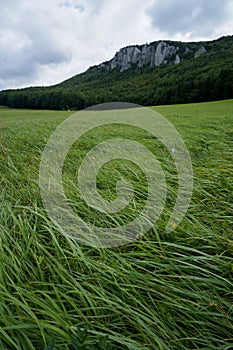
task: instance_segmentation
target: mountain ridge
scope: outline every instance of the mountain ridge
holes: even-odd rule
[[[107,68],[111,65],[119,54],[127,49],[136,48],[140,50],[147,46],[148,47],[158,46],[159,44],[164,43],[171,47],[177,46],[179,51],[184,52],[184,46],[186,55],[188,51],[187,59],[192,57],[197,58],[203,53],[207,51],[205,45],[215,44],[224,39],[231,38],[233,41],[233,35],[227,35],[229,36],[224,36],[214,40],[208,41],[195,41],[187,42],[168,40],[162,40],[154,41],[149,43],[141,44],[128,45],[119,49],[115,54],[113,58],[96,65],[91,66],[85,71],[75,75],[67,79],[62,82],[55,85],[58,86],[78,76],[82,75],[86,73],[90,70],[97,68],[106,68],[110,71],[118,67],[116,65],[110,69]],[[121,73],[128,69],[119,70]],[[131,69],[135,69],[135,66],[128,68]],[[155,64],[154,67],[161,66]],[[180,58],[180,62],[184,59]],[[174,65],[178,63],[174,61]],[[152,66],[149,68],[153,68],[153,64]],[[180,53],[178,51],[178,56]],[[141,66],[137,68],[142,68]],[[201,49],[201,52],[198,51]],[[161,62],[161,64],[163,63],[165,62]],[[170,63],[172,62],[168,62],[168,64]],[[204,48],[204,52],[203,51]]]
[[[22,108],[76,109],[81,109],[91,105],[105,102],[118,101],[132,102],[144,105],[207,101],[213,100],[233,98],[233,36],[226,36],[210,41],[187,42],[164,40],[157,41],[147,44],[127,46],[118,50],[112,59],[91,67],[84,72],[76,75],[60,83],[50,87],[39,87],[14,90],[7,90],[0,92],[0,104]]]
[[[142,68],[148,65],[150,68],[157,67],[164,63],[165,64],[179,64],[181,61],[180,55],[180,51],[184,54],[189,54],[190,48],[186,45],[184,53],[182,52],[180,47],[169,44],[169,42],[165,41],[160,41],[149,44],[145,44],[140,46],[136,45],[125,47],[120,49],[111,60],[105,63],[101,63],[98,67],[107,67],[107,69],[112,70],[117,67],[120,67],[120,72],[130,69],[136,64],[137,68]],[[202,44],[194,53],[194,58],[198,58],[200,55],[205,53],[206,51],[205,47]]]

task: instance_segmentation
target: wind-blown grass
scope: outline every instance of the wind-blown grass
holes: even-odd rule
[[[162,146],[156,155],[164,163],[165,173],[172,173],[168,180],[169,196],[164,213],[154,228],[138,241],[123,247],[108,249],[97,249],[79,245],[65,238],[50,221],[43,208],[38,186],[39,163],[41,154],[48,138],[56,126],[70,114],[66,112],[29,111],[0,108],[0,167],[1,171],[0,238],[0,348],[8,350],[81,349],[133,349],[180,349],[232,349],[233,339],[233,248],[232,229],[233,197],[232,164],[233,120],[232,111],[233,101],[224,101],[220,103],[161,107],[154,108],[166,116],[175,125],[185,141],[192,157],[195,184],[192,201],[186,217],[174,232],[166,233],[165,228],[170,209],[174,203],[176,178],[171,169],[171,159]],[[115,194],[114,185],[119,178],[119,172],[128,172],[136,190],[135,202],[122,213],[113,217],[116,222],[130,219],[143,203],[146,184],[139,169],[128,164],[109,163],[98,175],[97,183],[103,196],[113,198]],[[64,167],[65,187],[77,212],[91,222],[95,222],[99,225],[115,224],[103,214],[96,214],[76,198],[75,185],[76,167],[87,150],[107,133],[100,130],[95,137],[91,134],[80,141],[79,153],[72,149]],[[154,140],[142,134],[132,134],[127,130],[128,137],[138,139],[153,151]]]

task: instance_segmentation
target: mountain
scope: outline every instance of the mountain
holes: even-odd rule
[[[141,46],[132,46],[126,47],[117,52],[113,59],[110,61],[102,64],[98,67],[104,68],[105,66],[108,70],[112,70],[119,67],[121,73],[126,70],[137,67],[138,68],[149,67],[151,68],[160,66],[162,64],[179,64],[181,61],[181,55],[184,59],[190,56],[190,49],[187,45],[184,52],[184,46],[167,42],[162,41],[160,42],[155,42],[150,44],[146,44]],[[198,57],[206,52],[206,48],[202,45],[197,49],[197,47],[195,51],[193,57],[197,58]]]
[[[148,105],[197,102],[233,98],[233,36],[226,36],[213,41],[193,42],[157,41],[149,44],[128,46],[119,50],[111,60],[89,68],[86,72],[77,75],[59,84],[49,87],[41,87],[0,91],[0,104],[20,108],[65,109],[81,109],[95,104],[113,101],[129,102]]]

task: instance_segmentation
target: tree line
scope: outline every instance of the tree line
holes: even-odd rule
[[[97,66],[89,68],[86,72],[78,75],[58,85],[49,87],[34,87],[15,90],[6,90],[0,92],[0,105],[18,108],[69,110],[73,109],[78,110],[97,104],[108,102],[128,102],[140,104],[144,106],[163,104],[167,104],[199,102],[227,99],[233,98],[233,36],[220,39],[210,44],[206,45],[207,49],[207,53],[196,59],[192,57],[184,60],[179,65],[163,65],[159,67],[152,68],[146,67],[139,69],[136,67],[122,73],[117,68],[111,71]]]

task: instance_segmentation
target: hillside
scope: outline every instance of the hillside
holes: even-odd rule
[[[228,36],[212,41],[187,43],[171,41],[159,41],[148,44],[129,46],[121,49],[111,60],[89,68],[86,72],[77,75],[59,84],[49,87],[39,87],[14,90],[0,91],[0,104],[12,107],[25,108],[52,109],[81,109],[99,103],[114,101],[132,102],[144,105],[150,105],[182,103],[208,101],[233,98],[233,36]]]

